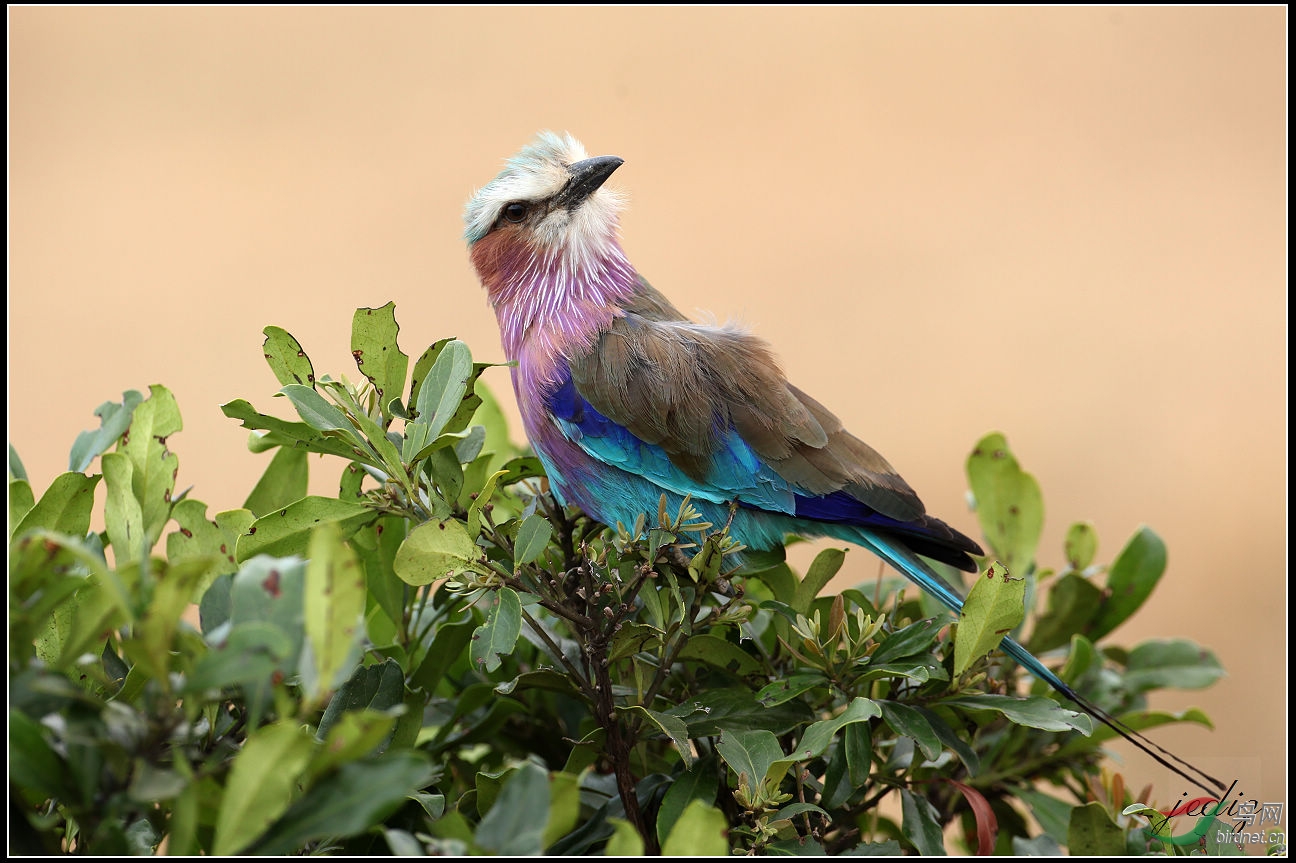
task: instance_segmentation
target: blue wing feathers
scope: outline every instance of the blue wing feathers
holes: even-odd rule
[[[745,544],[763,548],[779,542],[787,532],[829,535],[855,542],[858,529],[897,533],[912,550],[965,569],[970,569],[966,548],[952,551],[948,546],[951,530],[935,519],[904,522],[885,516],[843,490],[820,496],[796,488],[761,458],[733,427],[718,428],[715,437],[721,444],[714,449],[704,475],[699,479],[681,468],[660,445],[645,442],[617,422],[604,415],[581,394],[567,369],[561,383],[548,398],[545,406],[564,437],[605,468],[595,472],[587,481],[608,487],[601,492],[597,489],[584,489],[585,494],[575,494],[585,508],[610,523],[632,523],[638,512],[654,510],[663,491],[671,497],[690,495],[695,501],[726,505],[736,500],[744,514],[730,527],[736,538]],[[703,514],[723,524],[728,515],[722,507]],[[559,470],[558,487],[561,495],[564,471]]]

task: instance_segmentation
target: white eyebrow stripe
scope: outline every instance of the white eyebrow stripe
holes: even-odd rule
[[[587,158],[584,146],[569,134],[559,135],[553,132],[541,132],[534,140],[506,162],[504,170],[485,186],[475,192],[464,210],[465,236],[471,244],[486,235],[497,220],[504,206],[511,202],[543,200],[555,194],[565,186],[570,177],[566,166]]]

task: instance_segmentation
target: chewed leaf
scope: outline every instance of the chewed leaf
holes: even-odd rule
[[[1011,577],[1002,565],[991,564],[972,587],[960,616],[955,638],[955,674],[964,674],[974,661],[994,649],[1024,618],[1025,579]]]
[[[400,350],[397,341],[399,326],[395,320],[394,301],[378,308],[358,308],[353,316],[351,346],[353,356],[359,370],[370,382],[374,388],[384,419],[389,421],[393,418],[391,402],[401,396],[410,358]]]
[[[1021,469],[1002,434],[991,433],[978,442],[967,462],[967,471],[980,523],[993,554],[1005,563],[1011,572],[1021,575],[1029,574],[1043,527],[1043,503],[1040,488],[1034,477]]]
[[[263,351],[267,362],[275,376],[281,385],[296,384],[313,387],[315,380],[312,364],[297,340],[285,330],[276,326],[266,326],[263,331],[266,338],[263,344]]]

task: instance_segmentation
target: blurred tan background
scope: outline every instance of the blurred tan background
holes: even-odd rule
[[[501,359],[495,322],[460,241],[463,202],[540,128],[573,131],[593,154],[615,153],[628,160],[612,182],[631,194],[623,242],[634,264],[682,308],[742,318],[775,345],[791,378],[826,403],[905,474],[932,510],[972,534],[962,462],[982,433],[1000,429],[1043,487],[1048,514],[1042,561],[1056,565],[1068,523],[1094,520],[1107,562],[1142,522],[1168,541],[1171,567],[1159,590],[1117,641],[1186,636],[1215,649],[1231,675],[1210,690],[1156,696],[1156,708],[1204,707],[1219,727],[1158,730],[1154,737],[1262,802],[1286,799],[1286,11],[1282,9],[476,9],[24,8],[9,12],[9,433],[39,493],[66,465],[67,449],[101,402],[162,382],[178,396],[186,429],[169,442],[180,458],[180,484],[217,511],[239,506],[265,462],[218,404],[243,396],[262,410],[290,414],[261,355],[262,326],[280,324],[298,337],[322,373],[355,375],[348,343],[352,310],[394,300],[408,354],[450,334],[466,340],[480,359]],[[1159,800],[1177,800],[1184,784],[1136,754],[1122,768],[1132,786],[1155,780]],[[873,579],[877,563],[856,549],[845,578]],[[505,372],[486,378],[515,415]],[[327,494],[338,473],[330,463],[315,484]]]

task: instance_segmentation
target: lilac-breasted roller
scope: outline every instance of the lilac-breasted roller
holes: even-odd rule
[[[603,184],[624,161],[615,155],[590,158],[574,137],[545,132],[508,161],[504,170],[469,200],[464,215],[471,258],[496,312],[525,431],[545,467],[555,497],[606,524],[634,524],[639,514],[656,512],[663,493],[672,512],[687,495],[707,522],[730,525],[731,536],[748,547],[765,550],[792,534],[833,537],[868,548],[957,614],[963,598],[919,556],[975,572],[979,544],[928,514],[915,492],[880,454],[846,430],[829,410],[785,379],[765,342],[739,327],[693,323],[634,269],[618,241],[619,196]],[[1001,648],[1028,670],[1126,737],[1134,733],[1077,694],[1016,641],[1005,639]],[[1171,770],[1183,771],[1148,752]]]

